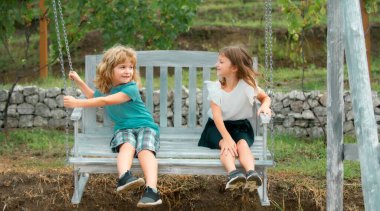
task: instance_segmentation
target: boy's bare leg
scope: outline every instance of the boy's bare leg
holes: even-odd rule
[[[143,150],[139,152],[138,157],[141,167],[143,171],[146,183],[146,186],[148,186],[152,188],[157,189],[157,183],[158,167],[157,160],[153,152],[149,150]]]
[[[239,160],[241,164],[247,173],[250,170],[254,170],[254,158],[250,149],[246,141],[242,139],[243,140],[239,140],[237,144],[237,149],[239,156]]]
[[[119,178],[126,172],[131,169],[133,158],[135,153],[135,149],[132,145],[128,143],[125,143],[120,147],[118,156],[117,157],[117,166],[119,177]]]

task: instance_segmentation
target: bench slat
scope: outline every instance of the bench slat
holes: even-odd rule
[[[188,122],[188,127],[190,128],[194,128],[196,125],[196,97],[197,93],[196,88],[196,68],[194,67],[190,67],[189,70],[189,103]]]
[[[177,66],[176,68],[175,66],[175,78],[174,97],[174,127],[177,127],[175,128],[181,127],[182,123],[182,68]]]
[[[168,82],[168,67],[166,66],[161,66],[160,69],[160,127],[167,127],[167,100]]]
[[[145,83],[146,91],[145,96],[146,98],[145,103],[147,108],[149,112],[153,114],[153,78],[153,67],[151,66],[147,66],[146,69],[146,85]]]
[[[203,82],[202,87],[203,85],[202,96],[202,103],[203,101],[202,108],[202,126],[206,126],[205,125],[207,121],[208,117],[207,113],[210,105],[209,104],[207,98],[207,90]],[[210,68],[206,67],[204,68],[203,69],[203,76],[202,74],[203,81],[207,81],[210,80]]]

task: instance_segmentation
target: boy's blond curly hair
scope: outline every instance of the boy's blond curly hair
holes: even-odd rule
[[[139,86],[140,82],[140,78],[138,72],[136,71],[137,55],[135,50],[131,48],[120,45],[116,45],[109,49],[104,53],[102,61],[97,65],[96,72],[96,77],[94,81],[95,86],[100,92],[104,94],[108,94],[113,86],[112,81],[113,71],[115,67],[121,63],[123,63],[128,59],[133,65],[133,74],[132,78]]]

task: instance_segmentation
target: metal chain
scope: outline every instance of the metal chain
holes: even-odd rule
[[[272,98],[274,97],[273,88],[273,46],[272,39],[273,41],[272,32],[272,4],[271,0],[266,0],[265,3],[265,75],[269,74],[269,79],[268,86],[266,90],[271,99]],[[272,159],[274,160],[274,124],[272,119],[269,124],[270,134]],[[266,81],[267,80],[268,76],[266,76]]]
[[[71,58],[69,46],[67,36],[65,24],[63,17],[62,9],[60,0],[57,0],[58,4],[59,14],[60,12],[60,17],[62,28],[64,40],[66,49],[67,57],[69,63],[69,67],[70,71],[73,71],[72,63]]]
[[[64,86],[64,91],[65,95],[69,95],[69,93],[67,91],[66,75],[65,70],[63,57],[61,41],[61,37],[58,20],[57,13],[56,5],[56,1],[54,0],[52,0],[53,8],[54,13],[55,25],[57,40],[58,48],[59,52],[59,56],[61,67],[62,78]],[[66,162],[68,161],[69,157],[69,148],[68,144],[69,128],[69,111],[67,107],[65,110],[66,115],[65,130],[65,140],[66,158]],[[63,30],[64,32],[64,28],[63,26]]]

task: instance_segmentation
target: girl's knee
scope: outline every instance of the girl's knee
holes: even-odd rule
[[[227,152],[220,154],[220,160],[233,159],[235,159],[235,155],[234,157],[230,152]]]
[[[237,143],[237,147],[239,148],[244,147],[248,147],[249,149],[249,147],[246,140],[242,139],[240,139]]]
[[[155,156],[155,153],[153,151],[146,149],[141,150],[139,153],[138,151],[137,157],[146,156],[151,156],[151,155]]]
[[[119,153],[123,151],[134,152],[135,150],[135,148],[129,143],[126,143],[122,144],[119,148]]]

